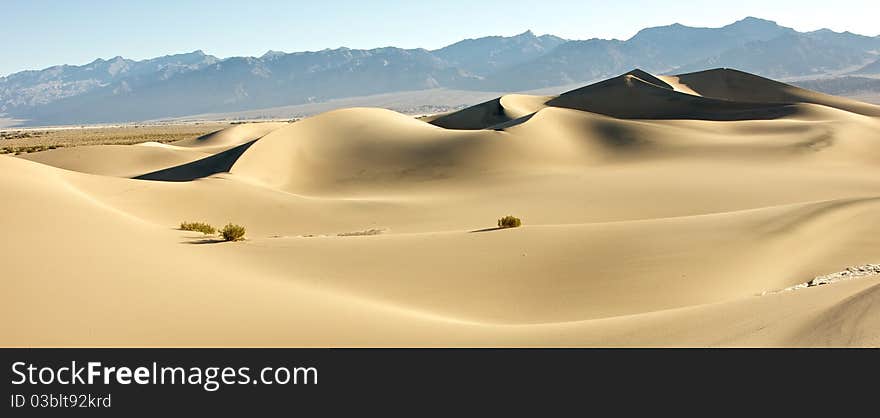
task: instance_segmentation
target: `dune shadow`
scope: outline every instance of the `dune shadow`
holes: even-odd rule
[[[824,133],[795,144],[796,148],[806,151],[810,151],[817,152],[830,147],[833,146],[836,141],[833,131],[828,130]]]
[[[231,168],[237,160],[256,140],[254,140],[205,158],[181,165],[152,172],[135,177],[133,179],[158,181],[181,182],[190,181],[220,173],[229,172]]]
[[[216,244],[226,242],[225,240],[218,238],[201,238],[192,240],[180,242],[183,244],[197,245],[212,244]]]
[[[490,130],[501,131],[507,128],[519,125],[526,122],[538,113],[536,112],[527,115],[504,122],[484,128]]]
[[[469,233],[477,233],[493,231],[504,229],[506,229],[507,228],[497,227],[490,227],[492,228],[488,228],[482,229],[469,231]]]
[[[549,106],[585,111],[623,119],[648,119],[667,120],[672,119],[722,121],[761,120],[773,120],[798,114],[801,109],[792,101],[740,101],[692,95],[672,90],[668,84],[648,74],[637,71],[566,92],[547,102]],[[631,74],[640,75],[654,81],[646,81]]]
[[[847,198],[836,200],[832,200],[810,204],[788,213],[784,218],[776,218],[766,221],[759,225],[763,233],[769,235],[790,235],[817,222],[821,219],[835,214],[856,206],[876,204],[880,201],[880,197],[862,197],[858,198]]]
[[[595,122],[595,128],[597,132],[601,134],[596,137],[605,147],[621,149],[632,148],[641,145],[648,144],[648,141],[639,137],[637,130],[622,125],[618,123],[611,123],[610,121],[600,120]]]
[[[506,115],[504,107],[501,104],[500,98],[496,98],[482,103],[441,116],[429,122],[430,124],[447,129],[460,130],[475,130],[484,129],[512,120]]]

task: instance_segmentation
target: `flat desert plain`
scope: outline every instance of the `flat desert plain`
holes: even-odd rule
[[[238,124],[197,138],[167,143],[78,146],[0,157],[1,345],[11,347],[76,346],[286,346],[290,347],[429,346],[880,346],[880,273],[880,204],[880,106],[820,94],[733,70],[721,69],[674,76],[655,76],[638,70],[556,96],[508,95],[452,113],[420,120],[380,108],[355,108],[332,111],[291,123]],[[226,243],[214,236],[177,229],[182,221],[204,222],[220,227],[230,222],[247,227],[246,240]],[[505,214],[521,218],[522,227],[498,229],[495,222]]]

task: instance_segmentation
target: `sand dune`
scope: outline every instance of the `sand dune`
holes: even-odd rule
[[[517,94],[509,94],[459,111],[425,120],[434,125],[449,129],[467,130],[491,128],[529,115],[546,106],[546,102],[553,98],[552,96],[533,96]]]
[[[0,193],[11,197],[3,207],[3,317],[29,320],[0,322],[3,346],[877,346],[880,342],[880,277],[873,276],[798,290],[780,290],[847,267],[878,262],[880,243],[880,122],[873,106],[817,94],[731,70],[662,77],[638,70],[554,97],[507,95],[427,122],[382,109],[358,108],[333,111],[293,123],[245,124],[179,143],[78,147],[0,158]],[[175,230],[180,221],[233,222],[247,226],[247,241],[221,244],[199,233]],[[523,228],[493,230],[496,218],[509,213],[523,218]]]
[[[60,148],[42,152],[23,155],[22,158],[48,165],[69,170],[108,176],[130,177],[141,174],[145,171],[160,170],[166,167],[188,163],[198,159],[207,157],[212,154],[192,149],[178,149],[165,147],[149,146],[101,145]]]
[[[880,106],[860,102],[853,100],[811,91],[732,69],[713,69],[694,73],[684,74],[677,76],[678,82],[704,96],[734,101],[755,102],[808,103],[818,104],[868,116],[880,116]]]
[[[289,123],[283,122],[267,122],[263,123],[250,123],[240,124],[205,135],[195,139],[178,141],[173,144],[182,147],[207,148],[212,149],[234,147],[257,139],[275,130],[286,126]]]
[[[482,129],[496,127],[506,127],[526,121],[535,112],[549,106],[575,109],[621,118],[635,119],[746,120],[776,119],[794,116],[805,110],[798,104],[816,104],[872,117],[880,116],[880,106],[810,91],[732,69],[718,69],[674,76],[658,76],[636,69],[620,76],[554,96],[509,95],[433,119],[430,123],[449,129]],[[506,106],[504,99],[515,104]]]
[[[727,120],[775,119],[795,114],[797,110],[794,106],[782,103],[740,102],[686,94],[673,90],[665,83],[659,85],[628,74],[565,93],[546,103],[551,106],[569,108],[603,114],[619,118],[642,119],[682,119]]]

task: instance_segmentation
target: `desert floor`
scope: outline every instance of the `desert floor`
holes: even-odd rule
[[[732,70],[712,71],[661,78],[637,71],[557,96],[508,95],[457,112],[421,120],[383,109],[357,108],[333,111],[294,122],[239,124],[203,136],[150,138],[137,145],[83,145],[0,157],[0,255],[1,259],[0,346],[13,346],[880,346],[880,273],[822,285],[783,291],[819,276],[880,261],[880,106],[810,92]],[[246,241],[230,242],[177,228],[182,221],[204,221],[220,227],[230,222],[247,227]],[[522,228],[495,229],[495,221],[506,214],[522,218]]]
[[[167,143],[195,138],[231,126],[230,122],[210,122],[201,121],[185,123],[127,124],[26,128],[12,128],[0,129],[0,154],[22,154],[66,147],[88,145],[128,145],[149,142]]]

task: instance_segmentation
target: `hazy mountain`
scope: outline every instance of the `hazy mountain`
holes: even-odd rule
[[[195,71],[185,73],[166,79],[131,79],[92,90],[86,93],[33,108],[28,115],[45,123],[90,123],[105,120],[140,120],[175,115],[229,111],[322,101],[333,98],[367,95],[385,92],[428,89],[456,83],[467,76],[424,49],[408,50],[396,48],[383,48],[371,50],[340,49],[288,54],[270,54],[260,58],[239,57],[223,60]]]
[[[465,71],[482,76],[523,63],[547,53],[567,40],[551,35],[537,36],[529,30],[521,34],[511,37],[492,36],[476,39],[467,39],[432,52],[438,57],[446,61],[449,65],[458,67]]]
[[[846,76],[847,77],[827,78],[797,82],[791,84],[812,90],[838,95],[851,95],[866,92],[880,92],[880,79]]]
[[[861,66],[873,56],[865,50],[837,45],[831,42],[800,34],[793,33],[784,35],[765,41],[753,41],[742,46],[730,49],[719,54],[679,68],[679,72],[695,71],[715,67],[729,67],[773,78],[819,74]]]
[[[819,31],[803,34],[770,21],[750,17],[720,28],[695,28],[678,24],[641,30],[627,41],[594,39],[587,41],[568,41],[550,52],[524,64],[492,74],[479,85],[461,86],[468,88],[496,90],[530,89],[598,80],[635,68],[658,73],[680,73],[720,67],[734,68],[769,77],[784,77],[822,74],[864,64],[872,58],[873,38],[829,31]],[[850,47],[845,46],[850,39],[854,44]]]
[[[512,91],[532,89],[591,81],[638,67],[650,71],[658,71],[669,66],[662,58],[653,54],[646,48],[619,40],[610,40],[593,39],[585,41],[569,41],[559,46],[549,53],[523,64],[497,72],[476,83],[472,83],[459,87],[482,90]]]
[[[515,91],[589,82],[638,68],[657,73],[678,73],[718,67],[731,67],[773,78],[821,75],[864,66],[880,57],[880,38],[822,30],[802,34],[771,21],[750,17],[719,28],[697,28],[678,24],[644,29],[628,40],[567,40],[551,35],[537,36],[530,31],[511,37],[492,36],[461,41],[437,50],[386,48],[363,50],[343,48],[311,52],[269,51],[259,57],[234,57],[221,60],[200,51],[139,61],[117,57],[107,60],[99,59],[82,66],[59,65],[38,71],[25,71],[0,78],[0,115],[28,120],[30,124],[85,123],[138,120],[206,113],[225,112],[318,102],[332,99],[383,93],[441,88],[480,91]],[[858,72],[879,72],[876,61]]]
[[[815,39],[821,40],[832,45],[844,48],[848,48],[866,51],[872,51],[880,53],[880,36],[872,37],[862,35],[854,34],[850,32],[837,32],[827,29],[822,29],[805,33],[805,35]]]
[[[5,112],[15,113],[19,109],[27,109],[54,102],[69,97],[81,95],[127,79],[146,79],[167,80],[178,74],[200,69],[219,60],[215,57],[205,54],[199,50],[191,53],[172,55],[141,61],[135,61],[117,57],[108,60],[98,59],[88,64],[80,66],[63,65],[50,67],[39,71],[24,71],[0,78],[0,113]],[[116,86],[121,89],[126,89],[126,83]]]
[[[877,60],[853,72],[855,74],[880,74],[880,59]]]
[[[639,46],[672,65],[690,62],[716,55],[720,52],[729,49],[739,47],[753,41],[765,41],[784,35],[796,33],[793,29],[780,26],[771,21],[750,17],[720,28],[697,28],[676,24],[659,27],[643,29],[627,42]]]

